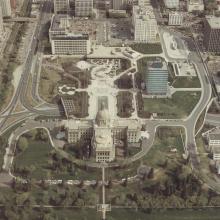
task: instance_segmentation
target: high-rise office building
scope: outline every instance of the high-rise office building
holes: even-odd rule
[[[184,16],[183,13],[175,11],[176,12],[170,12],[169,15],[169,19],[168,24],[171,25],[177,26],[178,25],[182,25],[183,23]]]
[[[138,5],[142,7],[148,6],[152,4],[151,3],[150,0],[138,0]]]
[[[157,60],[156,61],[152,61],[148,62],[148,66],[145,78],[146,90],[148,94],[153,95],[165,95],[167,94],[168,86],[168,69],[166,64],[165,61]]]
[[[125,10],[127,8],[128,0],[113,0],[112,5],[113,3],[113,9],[116,10]]]
[[[0,40],[2,40],[4,31],[3,24],[3,19],[1,5],[0,8]]]
[[[167,8],[179,8],[179,0],[164,0],[164,3]]]
[[[206,16],[205,26],[204,31],[205,29],[204,36],[204,43],[206,47],[207,50],[211,52],[215,52],[220,53],[220,21],[220,17],[210,16]]]
[[[68,54],[75,55],[85,55],[90,53],[91,49],[90,41],[89,36],[88,34],[80,33],[75,33],[73,30],[69,29],[69,23],[68,18],[66,15],[56,14],[58,15],[54,15],[51,22],[51,26],[49,31],[50,43],[51,41],[52,54],[61,55],[70,55]]]
[[[134,37],[136,42],[153,43],[157,41],[158,31],[157,23],[153,10],[154,9],[150,6],[147,7],[133,6],[133,17],[134,33]]]
[[[14,11],[16,8],[16,0],[10,0],[11,6],[11,7]]]
[[[54,0],[54,12],[58,14],[58,13],[63,14],[64,14],[69,12],[69,0]]]
[[[187,3],[187,8],[188,12],[199,11],[203,11],[204,9],[204,4],[203,0],[188,0]]]
[[[0,0],[0,5],[2,9],[2,13],[3,17],[10,17],[11,15],[11,5],[10,0]]]
[[[93,11],[93,0],[75,0],[75,16],[78,17],[87,17],[92,15]]]

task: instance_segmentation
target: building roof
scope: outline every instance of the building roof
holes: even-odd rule
[[[156,23],[156,19],[152,6],[146,6],[142,7],[138,6],[134,5],[136,6],[133,6],[133,14],[135,18],[136,19],[140,19],[144,21],[151,20],[151,19],[155,21]]]
[[[212,140],[220,140],[220,133],[210,133],[209,135],[209,139]]]
[[[66,26],[65,24],[64,26],[64,23],[68,24],[66,22],[62,22],[65,20],[66,21],[68,20],[68,16],[64,14],[56,14],[54,15],[53,16],[51,22],[51,30],[53,31],[60,30],[62,30],[60,29],[65,30]]]
[[[113,129],[119,127],[128,127],[128,129],[135,130],[137,130],[141,129],[141,123],[137,120],[133,119],[135,120],[126,120],[120,119],[118,120],[114,120],[113,123]]]
[[[83,18],[74,18],[70,17],[65,14],[54,14],[51,21],[50,32],[54,40],[55,36],[53,35],[61,35],[66,38],[62,39],[73,38],[87,38],[91,37],[92,39],[96,39],[96,32],[95,30],[104,22],[96,22],[92,20],[88,19],[87,20]],[[59,38],[62,36],[58,36]]]
[[[215,146],[212,148],[213,154],[220,154],[220,145],[216,146]]]
[[[80,34],[82,35],[76,34],[78,35],[74,34],[70,34],[66,35],[57,35],[52,37],[53,40],[89,40],[89,36],[86,34]]]
[[[189,0],[189,4],[203,4],[203,0]]]
[[[154,60],[156,61],[151,61],[147,62],[148,68],[148,70],[166,70],[166,71],[168,70],[166,62],[162,60]]]
[[[78,120],[70,119],[68,120],[63,120],[62,123],[64,124],[65,128],[72,130],[76,130],[82,128],[89,128],[93,127],[93,122],[90,120]]]
[[[216,29],[220,29],[220,17],[212,16],[206,16],[206,19],[209,24],[211,28]]]
[[[96,127],[95,131],[94,142],[96,149],[96,150],[100,150],[104,148],[112,148],[113,144],[111,129],[102,129],[98,128],[98,130]]]

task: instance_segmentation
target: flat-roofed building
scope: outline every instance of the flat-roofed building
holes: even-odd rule
[[[75,0],[75,16],[78,17],[87,17],[92,16],[93,12],[93,0]]]
[[[90,53],[91,49],[90,39],[89,34],[88,34],[81,32],[77,32],[77,31],[73,29],[72,30],[70,25],[69,18],[65,15],[57,14],[52,17],[51,26],[49,31],[50,43],[51,41],[52,54],[61,55],[85,55]]]
[[[220,146],[220,133],[215,131],[211,133],[209,133],[208,138],[208,143],[211,150],[212,148],[212,147],[216,146]]]
[[[72,119],[64,121],[64,125],[66,130],[66,134],[68,143],[75,144],[90,143],[91,139],[93,135],[93,125],[92,121],[84,120],[73,120]]]
[[[166,7],[171,9],[174,8],[178,9],[179,7],[179,0],[164,0],[164,3]]]
[[[188,0],[187,3],[187,8],[188,12],[199,11],[203,11],[204,9],[204,4],[203,0]]]
[[[179,12],[170,12],[169,15],[169,20],[168,24],[171,25],[175,26],[182,25],[183,23],[184,16],[183,13]]]
[[[151,6],[143,7],[137,6],[133,6],[133,15],[134,35],[134,40],[137,42],[150,43],[154,43],[158,41],[158,30],[157,23],[153,9]]]
[[[153,61],[149,61],[147,64],[147,71],[145,75],[145,79],[146,87],[147,94],[152,95],[166,95],[168,90],[168,70],[166,62],[161,60],[157,60]]]
[[[10,0],[0,0],[0,5],[2,9],[2,16],[5,17],[10,17],[12,15],[11,4]]]
[[[151,4],[150,0],[138,0],[138,6],[145,7],[146,6],[150,6]]]
[[[73,35],[61,36],[57,36],[52,38],[51,44],[52,50],[52,54],[61,55],[84,55],[89,53],[90,51],[90,45],[89,36],[87,35],[81,34],[83,35],[79,35],[71,34]]]
[[[204,43],[206,47],[207,51],[212,52],[214,52],[219,53],[220,51],[220,17],[210,16],[206,16],[206,18],[204,28]]]
[[[57,13],[64,14],[69,12],[69,6],[70,8],[69,1],[70,0],[54,0],[54,12]]]
[[[220,160],[220,145],[215,145],[217,146],[213,146],[212,150],[213,156],[213,160]]]

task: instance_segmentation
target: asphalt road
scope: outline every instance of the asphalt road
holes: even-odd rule
[[[199,101],[194,109],[188,117],[183,122],[179,121],[179,125],[185,127],[186,131],[186,147],[185,145],[186,153],[188,154],[191,161],[192,167],[194,169],[198,169],[199,161],[195,139],[195,129],[196,123],[199,117],[203,111],[206,107],[211,97],[212,93],[212,88],[211,84],[209,80],[209,74],[205,63],[204,63],[196,41],[192,38],[184,36],[180,33],[175,31],[170,31],[172,34],[178,37],[178,38],[182,38],[188,46],[188,47],[190,51],[188,58],[190,62],[194,63],[197,69],[198,76],[200,80],[202,89],[201,96],[201,97]],[[171,58],[170,58],[166,51],[165,50],[165,55],[171,62],[175,60]],[[162,34],[164,30],[169,32],[168,28],[164,28],[160,30]],[[171,121],[167,124],[172,125],[176,124],[175,123]],[[165,47],[165,43],[162,38],[162,43],[164,49]]]
[[[201,97],[198,103],[190,115],[186,119],[182,120],[174,120],[176,119],[168,120],[143,120],[148,127],[149,133],[151,133],[150,139],[148,140],[146,145],[140,153],[136,156],[132,158],[127,161],[129,163],[139,159],[145,155],[150,149],[153,145],[154,137],[157,127],[162,126],[181,126],[185,128],[186,132],[186,138],[185,149],[190,158],[193,169],[199,169],[199,158],[197,153],[197,149],[195,139],[195,126],[198,119],[200,115],[207,105],[211,97],[212,92],[212,88],[210,83],[206,65],[203,63],[197,43],[191,38],[186,38],[179,33],[174,32],[173,34],[183,38],[186,40],[188,45],[195,45],[189,55],[188,59],[196,65],[198,71],[198,75],[200,79],[202,88],[202,92]],[[27,101],[26,97],[27,91],[27,85],[31,72],[31,68],[37,45],[37,40],[40,37],[42,29],[46,22],[49,17],[50,12],[51,8],[51,3],[48,1],[42,3],[42,11],[38,22],[32,39],[31,46],[28,52],[23,73],[21,77],[17,91],[11,102],[10,106],[6,109],[8,115],[3,118],[0,124],[0,130],[4,127],[5,123],[12,113],[15,107],[18,100],[20,100],[23,105],[29,112],[34,113],[41,115],[52,116],[59,116],[60,114],[57,108],[52,108],[46,105],[41,108],[35,108],[31,106]],[[175,61],[169,58],[167,53],[166,55],[170,61]],[[163,40],[161,44],[164,44]]]
[[[46,115],[48,116],[55,115],[59,116],[60,114],[58,109],[56,108],[51,108],[51,106],[44,106],[44,109],[37,109],[31,106],[28,102],[26,98],[27,94],[27,88],[28,82],[31,72],[31,68],[38,42],[38,39],[41,38],[41,33],[44,26],[49,20],[50,18],[52,5],[52,1],[44,1],[41,5],[41,13],[40,13],[38,22],[35,28],[35,30],[30,43],[30,47],[28,51],[22,75],[16,92],[11,102],[8,107],[4,110],[4,113],[6,113],[6,117],[1,121],[0,126],[0,130],[3,128],[6,122],[14,110],[17,102],[20,100],[22,105],[28,110],[31,112],[42,115]]]

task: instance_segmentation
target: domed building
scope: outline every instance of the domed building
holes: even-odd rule
[[[93,151],[95,155],[96,161],[97,162],[110,162],[114,160],[115,158],[115,146],[113,142],[112,134],[111,129],[107,128],[103,129],[104,128],[97,127],[96,129],[95,127],[94,134],[92,140]]]
[[[102,102],[101,107],[101,108],[97,113],[95,121],[94,132],[92,140],[93,151],[95,155],[96,159],[96,162],[110,162],[114,160],[115,158],[115,146],[113,141],[113,137],[111,129],[111,121],[109,112],[106,108]]]
[[[107,98],[105,101],[106,105],[102,102],[98,103],[98,111],[94,120],[90,120],[82,119],[78,120],[74,119],[65,120],[64,125],[66,132],[67,141],[72,144],[91,145],[92,147],[92,154],[95,158],[97,162],[110,162],[115,160],[116,154],[116,146],[119,141],[121,141],[127,145],[140,145],[141,129],[141,125],[139,121],[134,119],[112,119],[109,111],[107,107],[108,103]]]

